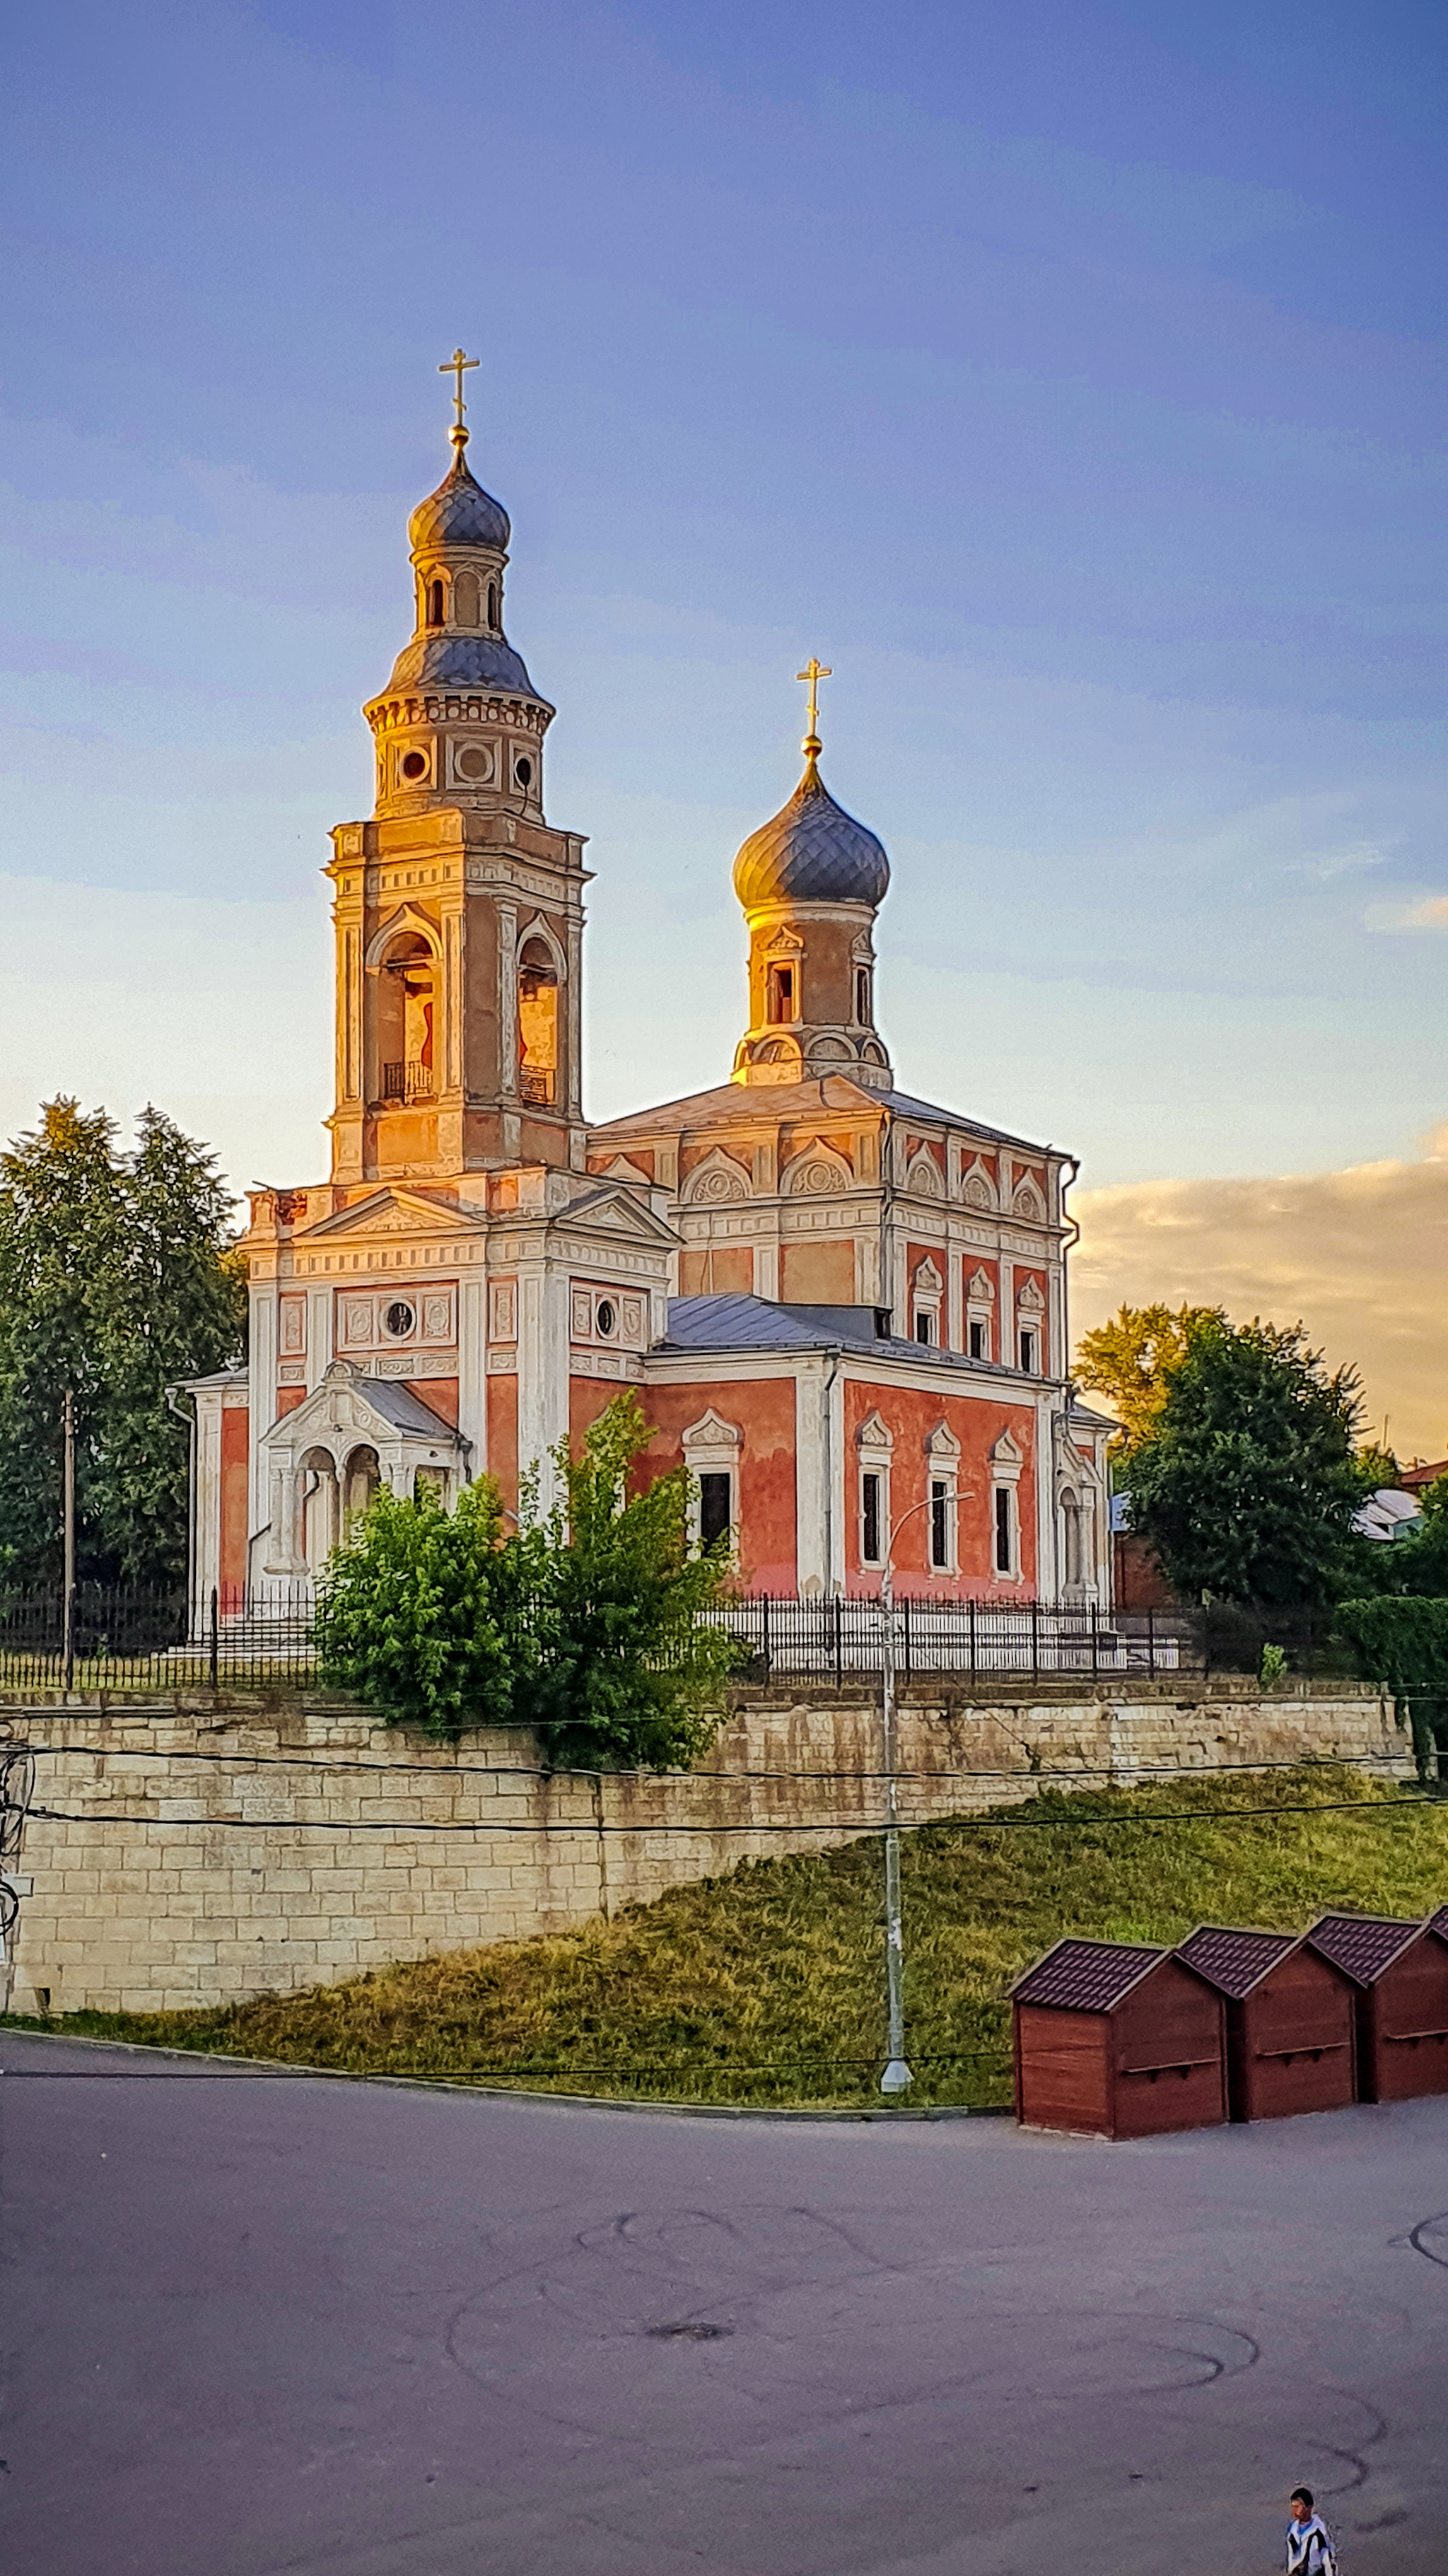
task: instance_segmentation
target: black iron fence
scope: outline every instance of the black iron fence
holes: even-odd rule
[[[1124,1613],[1040,1602],[954,1601],[906,1595],[895,1602],[893,1657],[902,1682],[913,1676],[1086,1678],[1254,1675],[1270,1682],[1354,1671],[1351,1651],[1333,1636],[1331,1613],[1164,1609]],[[311,1586],[273,1582],[245,1594],[228,1590],[196,1601],[185,1592],[80,1584],[67,1602],[62,1587],[0,1593],[0,1686],[42,1689],[146,1691],[313,1681],[315,1674]],[[881,1675],[885,1642],[879,1597],[802,1598],[750,1595],[708,1615],[740,1640],[742,1678],[844,1681]]]
[[[0,1588],[0,1685],[47,1690],[150,1690],[310,1680],[314,1672],[312,1597],[308,1585],[275,1585],[252,1596],[213,1593],[198,1605],[186,1591],[79,1584],[67,1596],[63,1586],[6,1592]]]

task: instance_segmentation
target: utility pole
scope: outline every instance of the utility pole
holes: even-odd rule
[[[888,2061],[878,2089],[892,2095],[903,2093],[914,2080],[905,2053],[903,1998],[903,1920],[901,1896],[897,1777],[895,1663],[894,1546],[900,1532],[915,1515],[931,1508],[934,1498],[927,1481],[927,1494],[888,1526],[880,1594],[882,1613],[882,1740],[886,1817],[884,1841],[888,2034]],[[968,1493],[956,1496],[954,1504],[969,1498]]]
[[[74,1657],[75,1531],[75,1433],[73,1388],[67,1386],[63,1402],[63,1546],[64,1558],[63,1637],[64,1689],[68,1695],[73,1687]]]

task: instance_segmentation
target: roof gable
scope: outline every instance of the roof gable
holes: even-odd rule
[[[1302,1936],[1286,1932],[1205,1924],[1197,1926],[1176,1949],[1176,1956],[1232,2000],[1243,2000],[1280,1962],[1301,1945]]]
[[[1111,2012],[1151,1973],[1172,1955],[1164,1946],[1119,1944],[1098,1940],[1067,1937],[1060,1940],[1010,1987],[1009,1992],[1015,2002],[1083,2012]]]
[[[1344,1913],[1323,1915],[1310,1928],[1306,1937],[1311,1946],[1360,1986],[1373,1985],[1412,1945],[1429,1934],[1429,1926],[1421,1922],[1390,1918],[1356,1916]]]

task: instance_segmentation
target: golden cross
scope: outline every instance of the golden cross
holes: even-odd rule
[[[816,738],[818,729],[817,706],[817,685],[819,680],[833,675],[830,666],[824,666],[813,655],[806,667],[795,675],[797,680],[808,683],[809,691],[808,716],[808,734],[811,739]]]
[[[461,428],[464,424],[463,376],[465,372],[480,366],[480,360],[467,358],[462,348],[458,347],[450,360],[442,363],[437,372],[454,374],[456,379],[454,399],[455,403],[455,426]]]

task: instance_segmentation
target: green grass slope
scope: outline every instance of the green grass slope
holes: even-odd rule
[[[873,1836],[818,1854],[749,1864],[576,1931],[408,1962],[340,1985],[218,2009],[150,2015],[77,2015],[47,2026],[358,2071],[440,2076],[587,2093],[763,2105],[873,2103],[883,2054],[882,1845]],[[938,1825],[904,1837],[908,2052],[917,2077],[912,2104],[985,2103],[1009,2099],[1007,1983],[1063,1931],[1151,1942],[1179,1939],[1198,1919],[1299,1929],[1326,1907],[1419,1917],[1448,1898],[1448,1808],[1318,1765],[1308,1772],[1229,1776],[1088,1794],[1046,1793],[980,1822]]]

